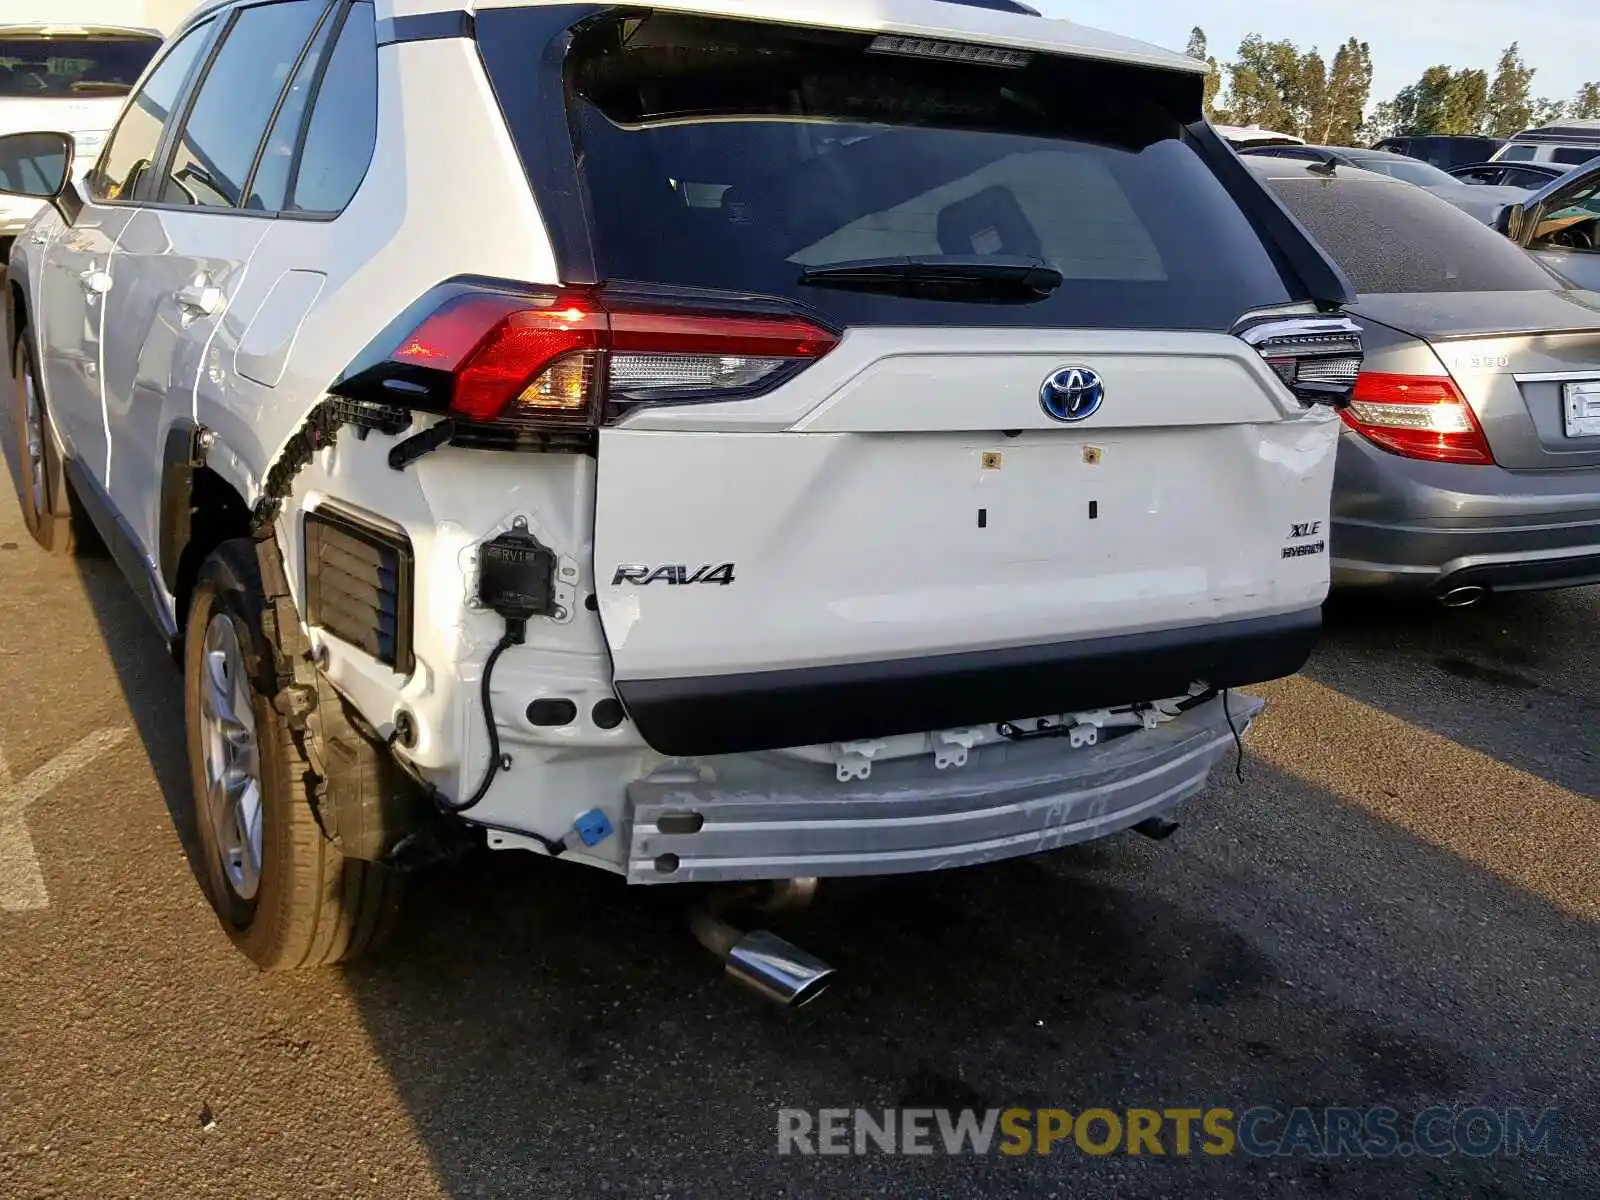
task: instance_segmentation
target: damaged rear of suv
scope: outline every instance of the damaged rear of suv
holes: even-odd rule
[[[563,855],[643,884],[736,884],[931,870],[1037,852],[1134,827],[1161,833],[1261,707],[1230,689],[1296,672],[1310,653],[1329,580],[1325,535],[1339,418],[1361,362],[1347,282],[1201,119],[1202,76],[1188,59],[1063,22],[930,0],[860,3],[500,4],[466,14],[377,17],[373,166],[340,213],[263,232],[231,304],[240,374],[196,364],[193,478],[212,473],[253,517],[262,579],[234,579],[246,602],[207,610],[222,575],[159,588],[190,641],[191,688],[232,696],[230,645],[277,754],[303,752],[310,792],[261,775],[251,787],[276,843],[220,811],[219,911],[240,945],[267,966],[292,958],[255,923],[314,924],[340,890],[278,887],[275,905],[250,903],[226,864],[254,857],[258,880],[299,869],[283,834],[305,807],[349,870],[392,889],[396,864],[435,830],[425,812],[486,832],[489,845]],[[737,948],[726,925],[703,913],[701,936],[790,1000],[819,975],[782,944]],[[332,961],[378,936],[374,930],[296,961]],[[293,347],[262,368],[263,321]],[[191,734],[197,780],[215,779],[204,738]],[[790,881],[767,889],[768,900],[810,894]],[[176,560],[195,560],[196,519]]]

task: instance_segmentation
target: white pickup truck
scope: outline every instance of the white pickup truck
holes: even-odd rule
[[[991,0],[687,0],[624,6],[491,0],[444,11],[415,0],[213,0],[171,38],[80,187],[60,169],[72,141],[43,131],[0,139],[0,184],[51,200],[11,255],[9,302],[29,522],[41,544],[62,551],[91,528],[108,544],[186,670],[190,751],[213,902],[230,937],[264,969],[332,962],[369,948],[390,924],[405,869],[467,838],[579,861],[637,885],[713,885],[695,928],[746,981],[790,1002],[814,995],[828,969],[793,946],[722,923],[730,904],[803,900],[817,877],[935,870],[1041,851],[1134,828],[1160,836],[1260,707],[1233,688],[1297,671],[1312,647],[1330,577],[1325,534],[1339,417],[1361,364],[1348,283],[1201,117],[1202,69],[1185,57]]]

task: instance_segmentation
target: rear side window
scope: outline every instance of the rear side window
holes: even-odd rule
[[[243,189],[272,113],[323,11],[324,0],[287,0],[241,10],[211,63],[190,110],[158,197],[162,203],[230,207],[241,204]]]
[[[100,201],[131,200],[138,185],[151,169],[166,125],[174,118],[173,108],[212,31],[212,22],[206,22],[189,31],[171,47],[130,101],[97,165],[86,180],[91,198]]]
[[[377,49],[373,4],[360,0],[339,20],[331,19],[324,24],[289,88],[264,147],[247,206],[255,209],[330,214],[343,211],[365,175],[375,148],[377,111]],[[331,56],[324,53],[327,42],[336,38]]]
[[[1507,170],[1505,182],[1510,185],[1536,190],[1542,187],[1553,179],[1553,175],[1524,168],[1511,168]]]
[[[1600,145],[1593,147],[1556,147],[1551,154],[1551,161],[1559,164],[1572,165],[1577,165],[1589,162],[1593,158],[1600,157]]]
[[[1503,161],[1534,161],[1537,157],[1537,147],[1529,144],[1509,145],[1499,154],[1499,159]]]
[[[1281,200],[1344,269],[1361,294],[1550,290],[1560,285],[1515,244],[1465,212],[1419,188],[1353,177],[1325,179],[1306,176],[1272,179],[1269,183]]]
[[[325,49],[338,22],[332,16],[323,21],[279,105],[278,113],[262,147],[245,207],[255,210],[274,211],[284,206],[310,98],[321,72]]]
[[[1041,55],[1012,66],[934,60],[872,50],[871,36],[658,13],[611,22],[580,32],[569,61],[568,91],[581,152],[597,266],[603,279],[764,294],[802,302],[845,324],[945,324],[1226,330],[1247,310],[1289,300],[1282,278],[1247,220],[1183,135],[1183,125],[1199,118],[1199,77]],[[1022,304],[842,290],[800,282],[802,270],[884,258],[951,259],[995,255],[1042,260],[1061,270],[1066,282],[1046,298]],[[506,61],[484,50],[493,77]],[[525,162],[546,151],[525,144]]]
[[[377,122],[377,53],[374,9],[371,3],[357,3],[350,9],[317,92],[298,163],[296,180],[288,210],[315,213],[338,213],[350,202],[367,171],[375,149]]]

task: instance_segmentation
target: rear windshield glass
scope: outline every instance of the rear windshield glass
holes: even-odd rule
[[[844,324],[963,324],[1227,329],[1250,308],[1286,302],[1286,287],[1251,226],[1182,135],[1183,120],[1198,118],[1199,78],[1041,56],[1007,67],[872,52],[870,36],[658,14],[585,33],[574,48],[570,79],[599,269],[604,278],[782,296],[814,306]],[[1046,299],[1023,303],[845,291],[799,282],[803,269],[880,258],[970,258],[976,254],[1041,259],[1063,272],[1065,283]]]
[[[1554,278],[1512,242],[1467,213],[1421,189],[1368,178],[1316,178],[1310,174],[1270,180],[1275,193],[1348,274],[1359,292],[1366,294],[1547,290],[1559,286]]]
[[[127,94],[162,42],[155,38],[130,36],[112,37],[59,36],[55,37],[0,38],[0,98],[88,97]]]
[[[1351,155],[1349,159],[1362,169],[1382,174],[1421,186],[1435,186],[1453,183],[1452,178],[1444,171],[1428,162],[1412,159],[1390,159]]]

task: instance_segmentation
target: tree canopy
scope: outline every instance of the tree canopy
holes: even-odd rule
[[[1517,42],[1504,49],[1493,69],[1436,64],[1388,100],[1372,104],[1373,58],[1369,44],[1353,36],[1336,48],[1330,63],[1316,46],[1303,49],[1290,39],[1268,40],[1255,32],[1243,38],[1232,61],[1222,64],[1211,52],[1203,28],[1192,29],[1186,53],[1209,66],[1205,87],[1206,114],[1218,123],[1253,125],[1295,135],[1315,143],[1345,145],[1395,135],[1472,134],[1506,138],[1521,130],[1566,117],[1600,119],[1600,81],[1585,83],[1568,102],[1535,93],[1536,68],[1526,65]]]

